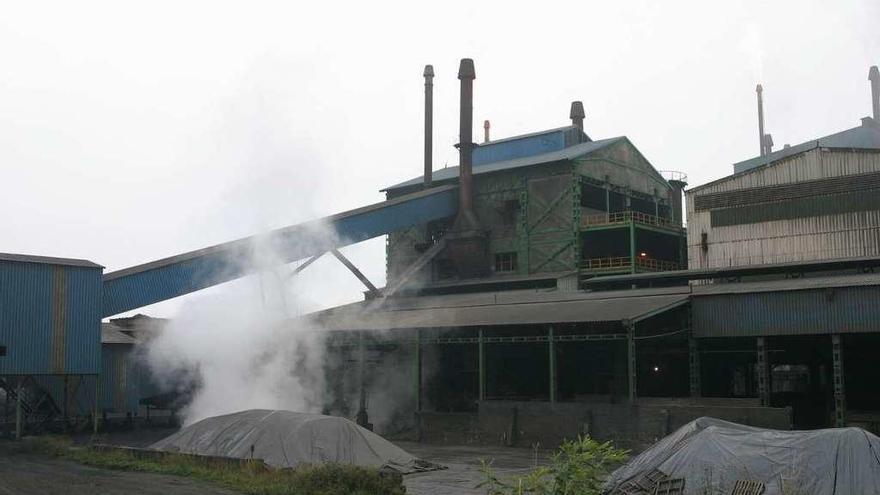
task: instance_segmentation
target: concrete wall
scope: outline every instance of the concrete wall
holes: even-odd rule
[[[513,401],[484,401],[479,404],[479,412],[475,414],[452,414],[422,413],[421,418],[422,441],[433,443],[502,445],[525,447],[540,444],[542,448],[553,448],[565,439],[587,434],[600,441],[612,440],[621,447],[641,450],[690,421],[703,416],[708,416],[749,425],[782,429],[791,429],[791,411],[787,408],[757,407],[752,399],[696,399],[651,399],[635,404],[519,402]]]

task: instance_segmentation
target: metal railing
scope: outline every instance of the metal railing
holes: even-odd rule
[[[609,258],[593,258],[583,260],[581,264],[581,270],[590,272],[615,271],[622,269],[630,269],[632,266],[631,257],[611,257]],[[635,266],[638,271],[665,271],[678,270],[681,266],[676,262],[645,257],[635,257]]]
[[[636,211],[622,211],[582,216],[581,221],[581,227],[585,227],[620,224],[627,224],[631,222],[660,227],[679,229],[681,227],[673,221],[669,219]]]

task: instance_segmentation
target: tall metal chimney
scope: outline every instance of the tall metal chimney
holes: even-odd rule
[[[763,101],[762,97],[762,93],[763,89],[761,84],[758,84],[756,88],[757,95],[758,113],[759,139],[759,146],[760,156],[765,156],[764,128]]]
[[[872,95],[872,102],[873,118],[876,123],[880,123],[880,70],[878,70],[878,66],[870,66],[868,78],[871,83]]]
[[[490,122],[489,120],[485,120],[483,125],[484,131],[484,143],[488,143],[490,140]]]
[[[573,125],[577,127],[582,131],[584,130],[584,126],[583,126],[585,115],[583,104],[581,101],[572,101],[570,109],[570,118]]]
[[[477,227],[473,212],[473,195],[472,154],[473,146],[472,137],[473,103],[473,82],[475,78],[474,64],[472,59],[466,58],[461,60],[458,75],[460,82],[460,128],[459,151],[460,170],[459,179],[459,208],[457,226],[462,221],[467,221],[465,225],[458,226],[467,230]]]
[[[424,126],[424,185],[425,189],[430,188],[432,180],[432,158],[433,116],[433,83],[434,71],[432,65],[426,65],[423,74],[425,81],[425,113],[424,117],[425,121]]]

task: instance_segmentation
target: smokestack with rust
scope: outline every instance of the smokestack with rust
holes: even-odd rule
[[[583,132],[584,128],[584,123],[585,113],[582,101],[572,101],[570,109],[570,117],[572,124],[577,127]]]
[[[485,120],[483,125],[484,131],[484,143],[488,143],[490,140],[490,122],[489,120]]]
[[[424,151],[424,189],[431,188],[432,176],[432,158],[433,116],[433,81],[434,73],[432,65],[426,65],[423,74],[425,81],[425,96]]]
[[[759,146],[760,156],[765,156],[765,143],[763,105],[762,93],[763,89],[760,83],[756,87],[758,110],[759,141]]]
[[[877,65],[870,67],[868,79],[871,83],[872,97],[872,113],[875,123],[880,124],[880,71]]]
[[[459,210],[456,224],[460,230],[472,230],[477,228],[476,220],[473,211],[473,195],[472,154],[473,146],[472,137],[473,103],[473,82],[475,78],[474,64],[472,59],[466,58],[461,60],[458,75],[460,82],[460,129],[459,152],[460,157],[459,192]]]

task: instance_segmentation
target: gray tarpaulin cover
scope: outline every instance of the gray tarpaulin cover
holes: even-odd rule
[[[293,467],[301,464],[338,463],[380,468],[390,468],[402,473],[436,469],[441,467],[417,458],[379,436],[343,418],[279,410],[264,410],[254,409],[205,419],[189,426],[149,447],[164,451],[229,457],[262,459],[268,465],[280,468]]]
[[[738,479],[759,481],[766,484],[765,495],[788,493],[833,494],[880,494],[880,438],[860,428],[846,428],[803,431],[786,431],[757,428],[705,417],[684,425],[614,472],[607,483],[606,489],[610,490],[655,468],[672,477],[686,479],[685,494],[719,493],[728,494]],[[706,490],[709,484],[713,490]]]

